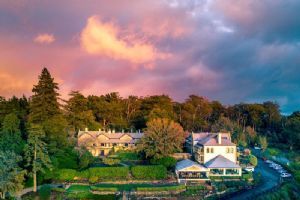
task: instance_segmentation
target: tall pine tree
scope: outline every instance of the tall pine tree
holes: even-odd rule
[[[58,90],[58,84],[54,82],[54,78],[52,78],[48,70],[44,68],[39,78],[38,84],[34,86],[32,90],[34,94],[31,99],[30,106],[29,122],[40,125],[45,133],[46,137],[45,141],[49,146],[49,151],[54,152],[61,147],[66,145],[67,141],[67,122],[62,114],[58,100],[59,95]]]
[[[30,112],[29,119],[31,123],[41,124],[52,117],[56,115],[60,114],[59,104],[58,101],[58,97],[59,95],[57,91],[59,88],[58,89],[58,84],[54,82],[54,78],[51,77],[51,75],[47,69],[48,68],[43,68],[41,75],[39,76],[39,80],[38,84],[33,87],[32,91],[34,94],[32,97],[30,107]]]
[[[27,166],[29,167],[30,175],[32,175],[33,179],[33,187],[34,187],[33,191],[36,192],[37,190],[37,173],[40,172],[45,172],[44,169],[47,168],[47,169],[51,168],[51,161],[48,155],[46,144],[43,140],[45,136],[45,134],[41,126],[35,124],[31,124],[29,129],[28,131],[29,133],[27,143],[25,147],[25,157],[27,161]]]

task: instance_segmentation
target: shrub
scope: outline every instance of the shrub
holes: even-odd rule
[[[57,179],[63,181],[68,181],[73,180],[77,173],[77,171],[72,169],[61,169],[57,171]]]
[[[79,164],[78,164],[80,169],[84,169],[88,167],[89,165],[93,163],[95,159],[91,153],[89,151],[85,150],[79,158]]]
[[[120,162],[120,160],[118,159],[108,158],[104,158],[103,161],[103,163],[110,166],[114,165],[118,165]]]
[[[62,193],[66,191],[65,190],[64,188],[51,188],[51,191],[56,192]]]
[[[171,157],[162,157],[164,158],[157,159],[153,159],[150,161],[152,165],[153,164],[158,165],[162,165],[166,167],[168,169],[170,169],[174,167],[175,166],[177,162],[175,158]]]
[[[128,177],[129,172],[129,168],[127,167],[96,167],[94,168],[90,168],[89,171],[89,179],[97,179],[93,177],[96,177],[101,180],[114,179],[124,179]]]
[[[78,179],[88,179],[89,177],[89,170],[85,170],[83,171],[77,171],[76,176]]]
[[[247,180],[254,178],[253,177],[252,173],[250,172],[248,173],[242,174],[242,179]]]
[[[99,179],[97,176],[92,176],[89,178],[89,182],[92,183],[97,183]]]
[[[131,168],[132,174],[135,178],[140,179],[154,179],[159,180],[157,179],[162,179],[166,178],[167,174],[167,168],[161,165],[154,165],[152,166],[135,166]]]
[[[253,155],[249,155],[249,162],[252,166],[256,167],[254,166],[257,166],[258,162],[256,157]]]

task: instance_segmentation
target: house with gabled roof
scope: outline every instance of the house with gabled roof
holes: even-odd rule
[[[83,146],[87,148],[94,156],[104,156],[108,155],[110,151],[114,150],[115,151],[122,149],[126,150],[130,149],[134,149],[138,140],[140,140],[143,135],[143,133],[129,133],[110,131],[106,132],[101,130],[97,131],[90,131],[87,129],[83,130],[85,131],[79,131],[78,134],[78,146]]]
[[[236,145],[231,141],[231,137],[230,133],[210,133],[205,132],[201,133],[191,133],[186,142],[188,148],[190,152],[195,160],[202,168],[207,177],[214,176],[241,176],[242,170],[237,161],[237,154]],[[191,170],[187,172],[186,169],[183,174],[190,174],[193,178],[193,180],[207,180],[201,176],[201,171],[194,171],[189,168]],[[181,170],[179,167],[176,173],[179,181],[184,181],[183,176],[178,176],[181,174]],[[189,162],[184,160],[185,163],[192,163],[193,161]],[[182,165],[179,161],[178,165]],[[197,173],[199,176],[195,176]],[[189,180],[187,177],[186,181]]]

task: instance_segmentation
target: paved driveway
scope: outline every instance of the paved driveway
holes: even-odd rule
[[[279,174],[274,170],[268,166],[265,162],[260,159],[258,159],[258,164],[256,168],[255,169],[255,173],[261,173],[262,177],[262,184],[253,189],[248,190],[244,192],[236,194],[228,199],[233,200],[239,200],[254,199],[252,198],[257,195],[254,194],[256,194],[262,193],[277,186],[279,182]]]

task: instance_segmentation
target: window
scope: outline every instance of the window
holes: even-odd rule
[[[206,149],[208,154],[209,152],[210,154],[209,148]]]
[[[231,153],[234,153],[234,148],[231,148]]]
[[[125,147],[128,147],[128,143],[125,143]]]
[[[227,146],[226,151],[226,153],[230,153],[230,150]]]
[[[211,153],[214,153],[214,149],[212,147],[211,149]]]
[[[101,143],[101,147],[104,147],[106,145],[103,143]]]

